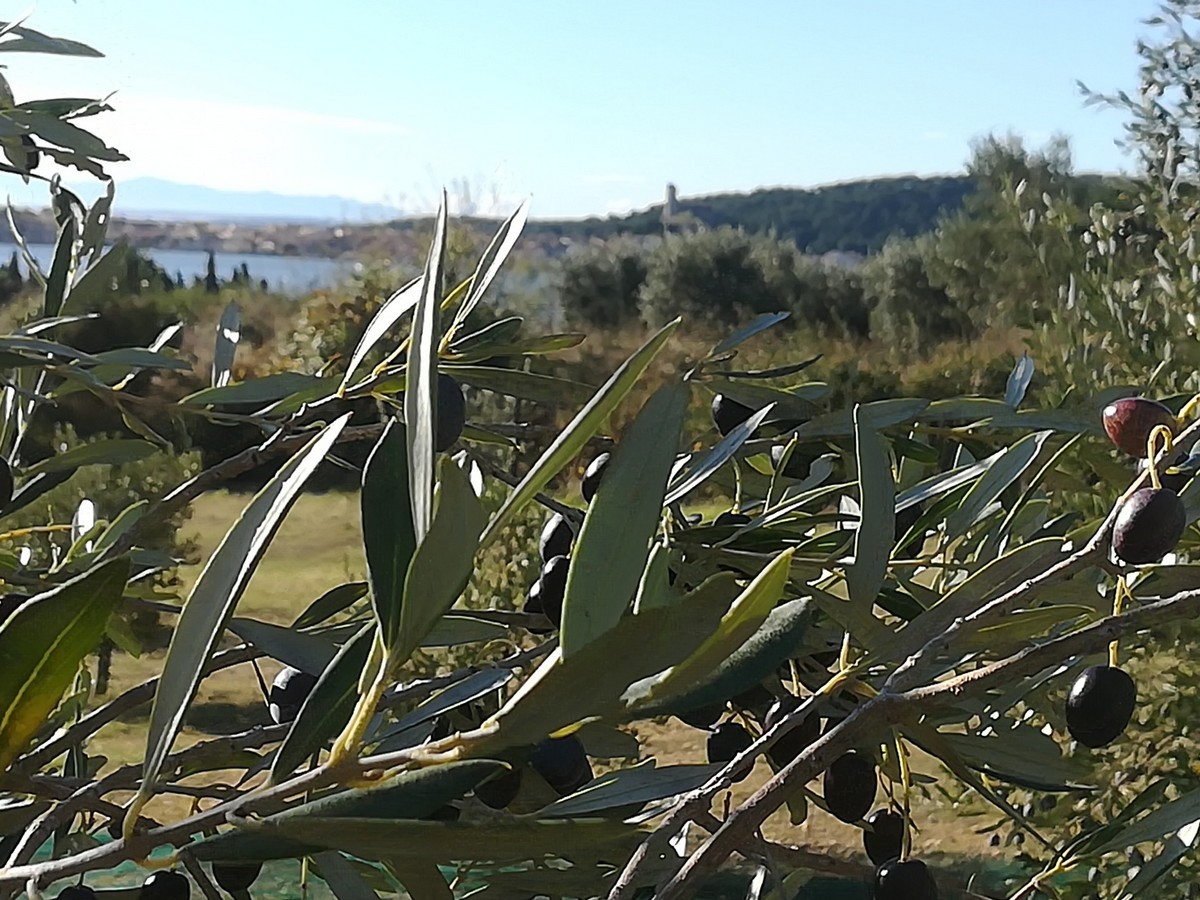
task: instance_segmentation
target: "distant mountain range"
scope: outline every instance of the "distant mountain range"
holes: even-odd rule
[[[230,191],[148,177],[141,177],[118,182],[114,213],[125,218],[170,221],[201,221],[251,224],[260,223],[283,224],[363,224],[392,220],[405,214],[402,210],[384,204],[363,202],[338,196],[288,195],[266,192]],[[95,181],[69,185],[86,203],[103,194]]]

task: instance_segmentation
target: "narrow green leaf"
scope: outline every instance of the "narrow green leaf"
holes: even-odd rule
[[[126,161],[128,157],[106,144],[96,135],[67,121],[44,114],[13,109],[7,115],[13,120],[28,127],[30,131],[50,143],[66,149],[89,159],[113,162]],[[0,49],[10,48],[11,44],[0,43]]]
[[[505,395],[530,400],[535,402],[559,404],[585,400],[591,396],[594,390],[591,386],[570,380],[528,372],[518,369],[483,366],[453,366],[443,366],[444,372],[469,385]]]
[[[947,535],[952,538],[961,536],[1002,493],[1007,487],[1018,479],[1034,461],[1051,432],[1044,431],[1027,435],[1005,450],[971,489],[958,508],[948,516],[946,527]]]
[[[1194,790],[1166,803],[1142,818],[1130,824],[1105,843],[1091,850],[1092,854],[1098,856],[1161,838],[1166,835],[1174,833],[1200,820],[1200,790]]]
[[[17,37],[0,42],[0,51],[9,52],[27,52],[98,58],[104,55],[90,46],[72,40],[53,37],[24,26],[14,26],[9,28],[8,23],[3,23],[0,27],[4,27]]]
[[[396,633],[383,632],[393,665],[400,665],[419,647],[425,637],[463,592],[474,572],[474,557],[480,535],[486,522],[486,513],[470,485],[467,474],[449,457],[443,457],[440,462],[438,483],[434,493],[434,509],[432,525],[415,550],[406,574]]]
[[[383,434],[367,460],[360,497],[363,535],[371,600],[385,643],[390,644],[400,627],[405,580],[418,543],[409,500],[408,449],[404,426],[392,419],[386,426]]]
[[[75,266],[75,243],[77,236],[76,224],[73,217],[69,217],[61,225],[56,242],[50,268],[46,282],[43,307],[43,317],[53,317],[59,315],[63,308],[67,295],[68,288]]]
[[[434,227],[434,233],[422,281],[423,289],[421,298],[415,310],[408,352],[403,408],[408,444],[408,462],[409,492],[414,530],[418,543],[423,541],[432,527],[435,468],[435,422],[438,405],[437,358],[440,335],[439,315],[441,306],[447,218],[447,200],[444,191]]]
[[[930,401],[913,398],[895,398],[857,405],[875,429],[882,429],[913,421],[928,407]],[[796,432],[802,440],[848,436],[854,433],[855,409],[845,409],[815,418],[799,427]]]
[[[98,255],[104,246],[112,206],[115,196],[115,183],[110,179],[105,186],[105,194],[94,202],[87,214],[81,240],[80,258],[88,260],[89,269],[98,263],[103,257]],[[86,106],[94,101],[75,101]]]
[[[873,606],[885,579],[894,536],[895,489],[887,443],[876,429],[866,407],[856,404],[853,415],[854,419],[860,515],[855,534],[854,561],[846,570],[847,589],[851,603],[868,610]]]
[[[1175,867],[1192,848],[1200,834],[1200,819],[1186,825],[1168,839],[1162,851],[1144,863],[1122,889],[1117,900],[1132,900],[1136,897],[1144,896],[1147,888],[1158,881]]]
[[[400,319],[415,307],[423,292],[422,278],[416,278],[404,285],[387,299],[380,307],[364,331],[363,335],[351,356],[339,390],[343,394],[348,388],[353,376],[366,357],[375,346]]]
[[[668,505],[678,502],[703,483],[737,452],[765,420],[774,413],[774,404],[769,404],[753,414],[744,422],[733,429],[704,455],[686,467],[674,478],[664,502]]]
[[[455,333],[475,308],[503,265],[518,240],[527,220],[530,201],[525,200],[500,227],[481,257],[471,280],[471,286],[467,297],[457,312],[450,333]]]
[[[472,747],[472,753],[486,757],[510,747],[535,743],[543,737],[594,716],[620,718],[624,705],[620,698],[632,684],[682,662],[713,633],[739,593],[736,577],[724,572],[709,579],[676,604],[649,609],[636,615],[623,617],[617,625],[566,660],[557,648],[490,720],[499,726],[494,735]]]
[[[675,765],[656,767],[655,760],[651,759],[630,768],[611,771],[599,776],[579,791],[564,797],[544,807],[535,814],[540,818],[576,818],[611,808],[645,803],[689,792],[701,786],[722,768],[721,764],[703,765]]]
[[[305,855],[314,850],[333,846],[329,842],[290,838],[280,832],[286,823],[319,820],[330,822],[377,822],[382,824],[396,819],[418,820],[428,816],[448,803],[463,796],[503,765],[493,760],[469,760],[406,771],[375,787],[342,791],[324,796],[265,818],[262,828],[248,831],[232,830],[189,844],[196,858],[202,861],[231,861],[294,858]]]
[[[776,556],[750,583],[734,602],[717,627],[687,658],[674,666],[645,691],[628,697],[638,703],[666,702],[672,696],[686,693],[711,676],[737,649],[745,644],[763,624],[780,599],[787,584],[793,549],[788,549]]]
[[[100,643],[110,616],[121,599],[129,571],[129,559],[123,558],[107,562],[21,605],[0,626],[0,773],[5,770],[46,722],[72,682],[84,657]]]
[[[181,726],[183,717],[197,690],[203,668],[237,602],[284,517],[307,480],[334,445],[351,414],[346,414],[325,428],[283,466],[277,474],[256,494],[207,562],[193,588],[173,632],[152,707],[148,731],[140,798],[151,797],[161,768]]]
[[[284,372],[259,377],[243,382],[231,382],[221,387],[212,387],[200,390],[182,399],[182,403],[195,406],[212,405],[253,405],[277,402],[301,391],[309,390],[321,383],[330,388],[330,394],[336,386],[336,379],[321,378],[296,372]]]
[[[1017,361],[1007,381],[1005,395],[1005,403],[1014,409],[1018,407],[1023,399],[1034,374],[1034,363],[1026,351]]]
[[[232,617],[226,627],[244,641],[254,646],[269,656],[287,665],[308,673],[321,673],[328,667],[338,652],[338,646],[328,639],[319,635],[304,633],[282,626],[247,618]]]
[[[413,859],[433,861],[486,860],[493,862],[518,861],[550,855],[569,858],[576,852],[593,853],[599,848],[609,847],[614,855],[632,849],[644,834],[635,828],[612,820],[517,820],[490,822],[425,822],[398,820],[343,818],[293,818],[279,823],[278,830],[284,835],[320,846],[329,846],[368,859]]]
[[[495,539],[512,518],[578,454],[634,386],[678,326],[678,319],[663,327],[629,358],[618,369],[535,462],[489,523],[481,539],[481,546],[485,546]]]
[[[357,634],[343,645],[330,665],[321,672],[317,683],[303,704],[271,766],[270,782],[277,783],[287,778],[329,740],[341,732],[350,719],[358,696],[358,684],[371,652],[377,631],[376,625],[362,627]]]
[[[112,246],[81,275],[71,290],[71,306],[80,311],[98,308],[106,301],[116,296],[120,278],[125,272],[129,259],[137,252],[126,243],[122,242]]]
[[[660,387],[648,400],[616,448],[597,493],[591,501],[570,559],[560,630],[560,645],[565,659],[614,626],[631,604],[646,563],[650,543],[661,518],[667,482],[673,467],[690,396],[689,386],[683,383]]]
[[[291,627],[298,630],[318,624],[343,611],[367,594],[368,587],[366,582],[350,582],[330,589],[315,600],[296,618]]]
[[[364,879],[355,867],[341,853],[334,851],[326,851],[316,854],[313,858],[322,878],[330,888],[337,900],[379,900],[379,896]]]
[[[442,714],[493,692],[512,680],[513,673],[510,669],[489,668],[476,672],[424,701],[403,717],[379,739],[383,740],[394,734],[409,730]]]
[[[708,358],[721,356],[750,338],[785,320],[790,316],[789,312],[762,313],[738,331],[721,341],[709,351]]]
[[[44,473],[63,472],[72,472],[84,466],[95,465],[113,465],[133,462],[153,456],[157,451],[156,446],[146,441],[131,439],[111,439],[94,441],[51,456],[27,468],[24,474],[28,478]]]
[[[422,647],[443,647],[475,642],[501,639],[508,635],[508,630],[504,625],[472,617],[469,612],[462,615],[445,615],[438,620],[420,642]]]
[[[764,680],[798,652],[812,617],[807,599],[786,601],[771,611],[762,625],[749,639],[692,688],[651,704],[637,701],[631,691],[626,717],[639,719],[686,711],[712,703],[720,703]]]

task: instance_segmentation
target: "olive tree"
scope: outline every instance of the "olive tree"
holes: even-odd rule
[[[1150,860],[1125,876],[1124,892],[1138,894],[1186,856],[1196,837],[1200,796],[1152,785],[1112,816],[1052,840],[1036,831],[1001,789],[1011,783],[1049,795],[1090,789],[1093,749],[1138,738],[1137,709],[1155,703],[1155,686],[1133,684],[1120,663],[1149,632],[1200,613],[1194,566],[1200,486],[1172,462],[1200,436],[1193,414],[1113,390],[1048,408],[1027,397],[1034,362],[1020,360],[1002,398],[890,399],[830,409],[824,385],[801,381],[805,363],[754,372],[738,365],[738,349],[786,317],[765,312],[695,359],[671,354],[679,319],[656,331],[597,388],[487,361],[555,352],[575,338],[533,334],[512,318],[474,330],[470,322],[522,231],[524,206],[503,224],[469,276],[455,285],[444,279],[447,216],[443,203],[423,272],[380,304],[348,359],[312,370],[234,381],[240,317],[231,305],[215,333],[211,386],[172,405],[175,415],[254,425],[263,439],[146,502],[43,527],[71,542],[45,558],[0,552],[0,576],[8,587],[0,627],[0,895],[88,896],[87,877],[134,860],[152,871],[146,898],[250,893],[263,862],[299,858],[340,897],[692,897],[734,858],[748,870],[747,897],[788,896],[815,870],[873,879],[876,898],[960,895],[975,888],[924,865],[912,801],[938,778],[971,789],[1041,846],[1040,863],[1008,896],[1082,896],[1091,867],[1125,868],[1127,848],[1140,847]],[[139,372],[188,367],[165,342],[84,353],[51,338],[91,292],[109,291],[125,247],[104,248],[110,193],[91,209],[52,181],[59,234],[38,317],[0,339],[2,516],[16,512],[81,467],[157,452],[163,444],[124,389]],[[237,615],[240,597],[308,478],[354,443],[371,447],[361,471],[361,518],[368,577],[312,597],[288,627]],[[162,520],[258,465],[274,472],[229,528],[182,603],[147,590],[147,578],[173,563],[145,546]],[[181,725],[211,676],[268,657],[290,667],[269,693],[274,724],[181,746]],[[539,549],[545,561],[522,612],[463,603],[481,558],[532,508],[550,515]],[[21,435],[40,408],[78,390],[120,408],[131,434],[35,462],[23,457]],[[107,637],[120,643],[122,616],[148,607],[172,619],[172,640],[155,676],[97,704],[91,655]],[[761,836],[764,822],[780,809],[800,823],[817,807],[864,829],[865,854],[855,863]],[[504,422],[466,421],[461,387],[578,410],[563,429],[530,435]],[[663,767],[644,755],[629,725],[668,716],[710,731],[707,760]],[[89,748],[124,715],[148,708],[144,751],[135,763],[109,768]],[[599,435],[616,439],[611,454],[590,464],[580,506],[545,492]],[[78,107],[30,114],[41,139],[67,138],[84,165],[98,165],[100,144],[61,127]],[[617,435],[606,424],[658,359],[678,362]],[[422,648],[448,646],[473,655],[469,665],[418,678],[406,664]],[[717,815],[713,802],[761,756],[773,773],[746,801]],[[488,461],[506,431],[532,443],[533,460],[518,478]],[[720,395],[721,432],[684,433],[689,406]],[[157,822],[151,801],[174,793],[194,799],[191,816]],[[693,501],[702,494],[732,498],[727,509],[697,515]],[[1109,448],[1083,481],[1077,450]],[[375,419],[350,421],[359,401],[374,401]],[[621,761],[595,778],[591,758]],[[54,40],[17,27],[9,40]],[[3,533],[8,542],[38,538],[26,528]],[[914,762],[918,747],[945,771]]]

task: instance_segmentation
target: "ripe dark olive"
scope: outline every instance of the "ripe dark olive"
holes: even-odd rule
[[[910,859],[902,862],[898,858],[882,863],[876,871],[873,889],[873,900],[937,900],[938,894],[936,884],[926,865],[920,860]]]
[[[835,760],[825,772],[823,782],[825,802],[831,813],[844,822],[853,823],[863,818],[870,809],[875,799],[877,788],[877,781],[874,763],[867,757],[852,749]]]
[[[515,767],[478,785],[474,790],[475,796],[484,804],[494,809],[502,809],[508,806],[516,797],[520,790],[522,779],[521,769]]]
[[[902,852],[904,833],[903,817],[895,812],[880,808],[867,817],[863,837],[864,848],[870,860],[878,866],[890,860],[898,858]]]
[[[1136,565],[1156,562],[1173,550],[1180,540],[1186,524],[1186,513],[1182,502],[1177,494],[1165,488],[1144,488],[1137,491],[1122,505],[1114,525],[1112,546],[1120,560]]]
[[[1109,666],[1092,666],[1080,674],[1071,686],[1066,705],[1066,719],[1069,732],[1076,741],[1092,749],[1105,747],[1122,734],[1131,719],[1136,703],[1136,685],[1130,676],[1121,669]]]
[[[191,894],[189,881],[184,875],[173,871],[159,871],[151,874],[144,882],[138,900],[189,900]]]
[[[555,556],[568,556],[574,540],[574,531],[571,525],[561,513],[555,513],[545,524],[542,530],[539,541],[539,551],[543,562],[547,562]]]
[[[232,893],[246,891],[257,879],[261,873],[262,867],[262,862],[232,863],[215,863],[211,865],[212,875],[217,884],[227,892]]]
[[[602,480],[610,459],[610,454],[606,452],[598,455],[588,466],[581,481],[581,493],[585,501],[590,503],[594,496]]]
[[[752,521],[750,516],[744,514],[731,512],[726,511],[720,514],[714,519],[713,524],[717,526],[727,526],[736,527],[747,524]]]
[[[727,763],[752,744],[753,739],[743,726],[734,722],[723,722],[710,733],[706,743],[706,755],[709,763]],[[733,772],[733,781],[741,781],[750,775],[754,763],[750,763]]]
[[[278,673],[273,682],[268,695],[269,711],[273,721],[279,724],[294,721],[303,704],[317,683],[317,677],[291,667],[286,667]]]
[[[545,563],[539,576],[540,587],[538,599],[543,613],[557,626],[561,624],[562,607],[566,586],[570,560],[564,556],[556,556]]]
[[[809,715],[801,723],[782,735],[766,752],[768,759],[776,769],[781,769],[795,759],[820,736],[820,717],[816,715]],[[764,724],[765,729],[770,729],[799,705],[800,700],[793,696],[776,701],[768,711]]]
[[[719,433],[724,436],[746,421],[755,412],[751,408],[722,394],[716,394],[713,399],[711,405],[712,418]]]
[[[439,808],[424,818],[429,821],[436,821],[455,822],[459,820],[461,813],[458,807],[448,804]]]
[[[760,682],[733,696],[730,701],[736,709],[753,714],[757,720],[762,721],[771,707],[776,701],[776,696]]]
[[[454,378],[445,374],[438,374],[437,407],[435,417],[435,451],[443,452],[451,447],[461,436],[465,423],[465,414],[466,410],[465,399],[460,385]]]
[[[0,510],[8,506],[12,499],[14,492],[14,477],[10,466],[6,459],[0,458]]]
[[[695,728],[708,730],[712,728],[724,713],[726,709],[726,704],[715,702],[701,706],[675,715],[684,723]]]
[[[814,457],[804,452],[800,447],[796,447],[788,461],[787,465],[782,473],[786,477],[796,479],[803,479],[807,476]],[[777,472],[787,446],[780,444],[771,446],[770,454],[773,469]]]
[[[541,616],[545,615],[541,600],[542,583],[540,579],[535,580],[528,592],[522,611],[528,614]],[[554,630],[553,624],[548,626],[540,624],[530,624],[526,626],[527,630],[534,634],[548,634]]]
[[[1178,420],[1168,408],[1159,402],[1142,397],[1130,397],[1115,401],[1103,409],[1102,420],[1105,431],[1114,444],[1125,453],[1137,457],[1146,457],[1148,436],[1157,425],[1166,425],[1174,434],[1178,428]]]
[[[894,525],[894,542],[900,541],[916,523],[924,511],[921,502],[902,509],[895,514]],[[901,557],[913,557],[921,551],[924,543],[923,535],[914,535],[910,541],[898,550]]]
[[[94,900],[97,896],[94,890],[87,886],[83,885],[69,885],[62,890],[57,896],[59,900]]]
[[[572,793],[593,779],[592,769],[582,744],[577,737],[571,735],[567,737],[554,739],[548,738],[541,741],[536,745],[529,763],[547,783],[561,796]]]

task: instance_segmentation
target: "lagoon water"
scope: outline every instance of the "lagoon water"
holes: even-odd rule
[[[355,264],[349,261],[314,257],[301,257],[257,254],[219,253],[215,255],[217,271],[220,278],[227,280],[244,262],[254,282],[265,279],[272,290],[293,295],[298,295],[315,289],[333,286],[347,279],[353,273]],[[171,249],[151,249],[142,251],[172,277],[178,272],[182,274],[185,282],[190,284],[195,277],[204,278],[207,264],[207,253],[203,251]],[[54,248],[47,244],[29,244],[30,251],[44,271],[48,269]],[[0,263],[6,263],[18,248],[10,242],[0,242]]]

